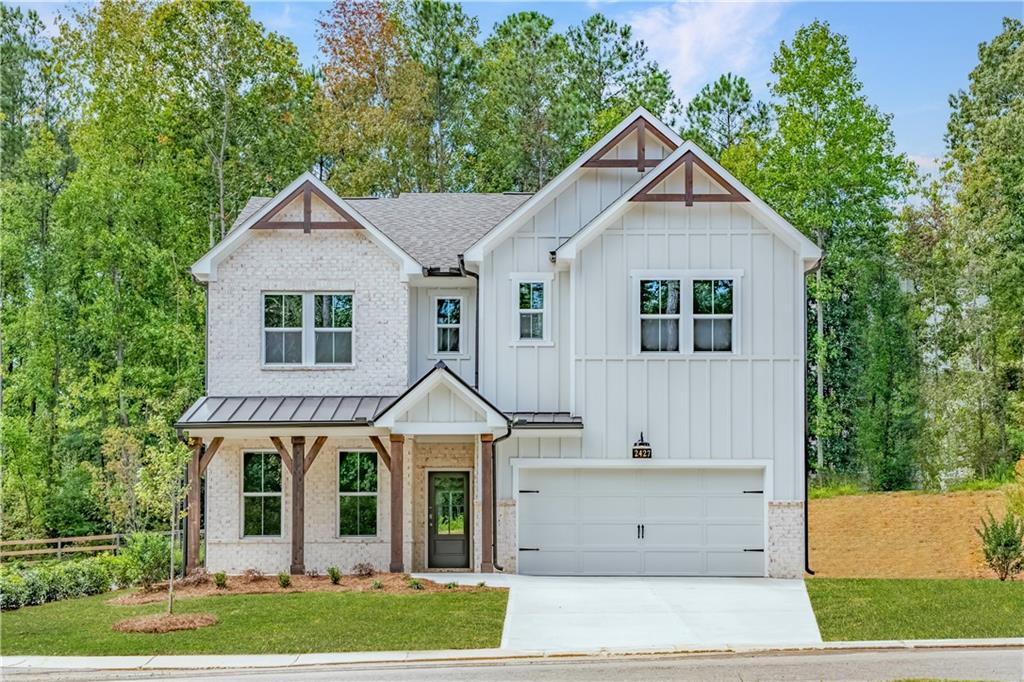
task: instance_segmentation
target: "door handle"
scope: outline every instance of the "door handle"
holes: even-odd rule
[[[641,537],[641,528],[640,524],[637,524],[637,538],[640,539]]]
[[[641,539],[644,539],[645,537],[645,524],[641,524],[640,529],[641,527]]]

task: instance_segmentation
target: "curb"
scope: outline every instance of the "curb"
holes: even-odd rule
[[[275,655],[170,655],[107,657],[62,656],[0,656],[0,669],[85,670],[224,669],[283,668],[300,666],[374,664],[428,663],[433,662],[460,663],[509,660],[568,659],[715,654],[771,654],[926,649],[970,649],[1024,648],[1024,638],[993,638],[987,639],[904,640],[820,642],[785,646],[744,644],[715,647],[682,645],[674,648],[628,649],[605,648],[573,651],[486,649],[382,652],[324,653]]]

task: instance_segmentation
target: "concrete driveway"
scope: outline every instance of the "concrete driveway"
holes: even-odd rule
[[[502,647],[522,650],[583,651],[607,648],[640,650],[662,648],[743,645],[777,646],[821,642],[820,635],[803,581],[749,578],[546,577],[492,574],[422,574],[428,579],[474,584],[484,579],[489,585],[510,587]]]

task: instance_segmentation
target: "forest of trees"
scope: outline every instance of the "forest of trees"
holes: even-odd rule
[[[148,491],[179,444],[171,424],[203,390],[203,292],[190,278],[188,266],[220,239],[249,195],[271,195],[309,168],[344,195],[390,195],[405,191],[533,191],[544,184],[637,105],[643,105],[697,142],[824,249],[823,263],[809,279],[808,462],[818,478],[843,476],[868,489],[935,488],[954,477],[1005,477],[1024,452],[1024,23],[1010,18],[980,50],[966,90],[952,94],[942,171],[924,178],[896,147],[890,117],[867,100],[846,38],[821,21],[801,27],[773,55],[767,101],[757,101],[743,76],[717,73],[690,103],[676,100],[669,77],[627,27],[597,13],[562,33],[539,12],[513,13],[487,32],[456,3],[338,0],[319,20],[320,59],[314,69],[302,67],[294,44],[253,20],[245,3],[238,1],[105,2],[61,13],[55,34],[33,13],[0,5],[0,167],[2,375],[2,538],[61,536],[156,527],[167,515]]]

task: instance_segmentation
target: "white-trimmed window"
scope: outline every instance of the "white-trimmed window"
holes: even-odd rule
[[[639,310],[640,314],[639,346],[640,352],[678,352],[680,348],[681,280],[668,278],[641,278],[639,285]]]
[[[258,452],[243,452],[242,492],[243,500],[243,536],[250,537],[280,536],[282,523],[282,470],[280,455],[276,452]]]
[[[462,305],[463,299],[459,297],[436,297],[435,302],[435,351],[440,354],[457,354],[462,352]]]
[[[633,271],[632,278],[633,352],[640,353],[739,353],[739,283],[743,272],[736,270],[679,270],[675,271]]]
[[[733,320],[735,279],[731,278],[692,279],[692,310],[693,332],[692,336],[694,352],[733,352]]]
[[[513,325],[514,343],[524,345],[550,343],[551,307],[551,283],[554,277],[549,273],[513,273],[512,278],[514,302],[513,307],[514,312]]]
[[[314,364],[352,364],[352,293],[320,293],[313,295],[314,315]]]
[[[338,532],[339,536],[377,536],[378,481],[377,472],[377,453],[364,451],[350,452],[339,452],[338,477],[339,511],[339,521]]]
[[[303,313],[302,294],[292,293],[264,293],[263,301],[264,363],[269,365],[278,364],[282,365],[303,364]]]

